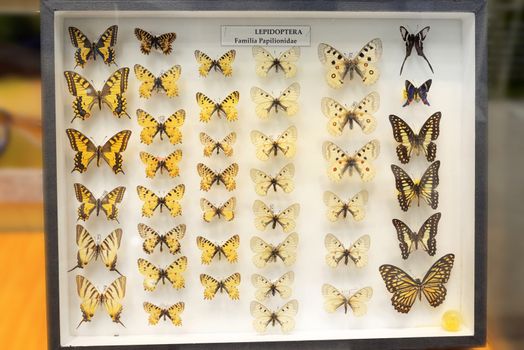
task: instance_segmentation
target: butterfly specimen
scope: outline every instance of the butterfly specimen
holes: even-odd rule
[[[447,292],[444,285],[449,279],[454,262],[455,254],[447,254],[442,257],[431,266],[422,280],[413,278],[400,268],[388,264],[380,266],[379,270],[389,292],[394,294],[391,299],[393,307],[400,313],[408,313],[417,298],[421,300],[423,294],[431,306],[436,307],[440,305],[444,302]]]
[[[294,317],[298,311],[298,300],[291,300],[276,311],[272,311],[260,303],[255,301],[251,301],[250,310],[251,314],[254,318],[253,322],[253,326],[257,332],[261,333],[265,332],[269,324],[272,326],[280,325],[282,332],[286,333],[292,331],[295,325]]]
[[[300,204],[296,203],[291,205],[282,211],[276,213],[271,206],[269,207],[263,202],[259,200],[255,200],[253,207],[253,211],[255,215],[255,227],[259,230],[264,232],[269,225],[272,229],[276,228],[277,224],[281,226],[283,232],[287,233],[292,231],[296,225],[296,220],[300,212]]]
[[[300,47],[293,47],[283,52],[276,58],[267,50],[260,46],[253,46],[252,51],[253,56],[256,62],[256,74],[261,77],[266,77],[269,71],[274,68],[276,73],[282,71],[287,79],[295,76],[297,71],[296,63],[300,56]]]
[[[175,177],[179,176],[179,166],[178,164],[182,158],[182,150],[175,150],[170,154],[166,157],[160,157],[154,156],[146,152],[140,152],[140,157],[141,161],[145,164],[145,169],[146,177],[150,178],[154,178],[159,169],[162,175],[164,169],[168,173],[170,177]]]
[[[438,199],[439,195],[436,189],[439,183],[439,179],[438,172],[440,164],[440,161],[435,161],[428,167],[420,179],[413,180],[403,169],[395,165],[391,165],[391,168],[394,175],[396,188],[398,192],[397,197],[400,206],[403,211],[407,211],[415,197],[419,207],[421,198],[433,209],[437,209],[438,205]]]
[[[407,80],[405,82],[404,99],[405,97],[406,101],[403,106],[404,108],[413,102],[413,101],[418,102],[420,99],[425,105],[429,106],[430,105],[427,99],[427,95],[430,89],[432,83],[432,79],[429,79],[417,88],[411,82]]]
[[[100,166],[100,160],[103,159],[111,168],[115,174],[124,173],[122,169],[123,158],[121,153],[125,151],[131,134],[131,130],[123,130],[114,135],[106,142],[102,146],[97,146],[86,136],[79,131],[74,129],[66,129],[66,133],[68,137],[71,147],[76,153],[74,159],[74,167],[72,172],[77,171],[81,173],[86,172],[89,164],[96,158],[96,162],[97,166]]]
[[[143,305],[144,310],[149,314],[148,321],[150,325],[156,325],[162,317],[165,321],[168,317],[174,326],[182,326],[182,320],[180,315],[184,310],[185,306],[184,302],[179,302],[170,306],[169,308],[162,308],[148,302],[144,302]]]
[[[255,254],[253,257],[253,262],[256,267],[261,268],[265,267],[268,262],[276,262],[278,257],[281,259],[285,266],[292,266],[296,260],[296,251],[299,239],[297,233],[293,232],[286,237],[282,242],[275,246],[267,243],[259,237],[255,236],[251,238],[250,245],[251,249]]]
[[[239,300],[239,292],[238,287],[241,281],[241,276],[239,273],[235,273],[222,280],[218,280],[209,275],[205,274],[200,274],[200,281],[204,289],[204,300],[210,300],[214,298],[217,292],[224,293],[224,291],[229,295],[230,299],[235,300]]]
[[[96,260],[100,257],[107,269],[111,271],[115,271],[122,276],[122,275],[116,268],[117,256],[117,252],[120,246],[122,234],[122,229],[117,229],[108,234],[102,241],[99,235],[96,240],[95,240],[87,230],[82,225],[76,225],[76,242],[78,247],[77,258],[77,265],[68,271],[69,272],[77,268],[83,269],[92,259]]]
[[[240,245],[240,239],[238,235],[235,235],[231,237],[223,244],[214,243],[205,238],[199,235],[196,240],[198,248],[202,251],[201,258],[201,263],[206,265],[210,264],[213,258],[217,255],[220,261],[223,255],[229,263],[233,263],[237,262],[238,255],[237,251]]]
[[[359,290],[351,295],[345,296],[343,293],[333,286],[329,284],[324,284],[322,287],[322,294],[324,297],[324,307],[327,312],[332,313],[342,306],[344,306],[344,312],[346,315],[349,307],[355,316],[364,316],[367,312],[367,307],[366,303],[370,300],[373,294],[373,291],[371,287],[366,287]]]
[[[355,122],[359,126],[366,135],[374,131],[376,127],[376,120],[373,114],[378,110],[380,103],[380,99],[379,94],[375,92],[371,92],[358,103],[353,103],[352,107],[346,108],[340,103],[333,99],[325,97],[321,100],[321,108],[323,113],[329,120],[327,124],[327,129],[330,134],[334,136],[341,136],[346,125],[352,130]]]
[[[200,185],[200,189],[204,191],[209,191],[214,184],[219,185],[222,183],[228,191],[232,191],[236,188],[236,184],[235,177],[237,176],[239,168],[237,163],[233,163],[221,172],[215,172],[205,165],[200,162],[197,166],[197,172],[201,178]]]
[[[389,119],[392,126],[394,139],[400,144],[397,145],[396,152],[401,163],[405,164],[409,162],[413,152],[416,155],[424,154],[427,160],[433,162],[436,156],[437,147],[434,141],[439,137],[440,128],[441,112],[436,112],[428,118],[422,126],[417,135],[406,122],[400,118],[394,115],[390,115]]]
[[[382,43],[380,39],[376,38],[369,42],[353,57],[347,57],[330,45],[323,43],[319,44],[318,49],[318,56],[320,60],[324,65],[327,70],[326,79],[329,86],[337,89],[342,87],[347,74],[352,80],[355,72],[360,77],[365,85],[370,85],[376,82],[379,77],[379,71],[374,65],[380,58],[382,54]]]
[[[142,210],[142,215],[146,217],[152,217],[156,208],[160,207],[160,212],[162,212],[163,206],[167,208],[172,216],[175,217],[182,214],[182,208],[179,201],[183,198],[185,191],[185,184],[179,184],[167,193],[164,197],[160,197],[148,189],[142,186],[137,186],[137,191],[139,198],[143,201]]]
[[[236,133],[232,132],[227,135],[220,141],[218,141],[212,138],[204,132],[200,132],[199,136],[201,144],[204,146],[203,151],[204,156],[209,157],[216,152],[217,156],[222,151],[224,155],[228,157],[232,156],[233,152],[233,145],[236,141]]]
[[[92,108],[96,103],[101,111],[103,103],[112,111],[113,115],[119,118],[125,116],[129,116],[126,111],[127,105],[127,101],[124,95],[128,86],[128,82],[129,68],[125,67],[116,71],[108,78],[100,91],[96,90],[90,82],[79,74],[73,71],[65,71],[64,73],[69,92],[75,97],[72,104],[74,116],[72,122],[77,118],[84,120],[90,118]]]
[[[355,221],[360,221],[364,219],[365,215],[364,205],[367,203],[368,197],[368,191],[362,190],[347,202],[342,201],[335,193],[328,191],[324,192],[323,200],[327,207],[327,217],[330,221],[334,222],[340,219],[346,219],[349,213]]]
[[[223,116],[230,122],[237,120],[238,116],[238,112],[236,107],[239,101],[239,91],[233,91],[225,98],[220,102],[215,102],[205,95],[203,93],[197,92],[196,97],[197,103],[201,109],[200,116],[200,121],[208,123],[214,113],[220,118]]]
[[[291,286],[294,280],[294,275],[293,271],[289,271],[274,281],[269,280],[263,276],[258,274],[253,274],[251,280],[253,285],[256,289],[255,296],[258,301],[262,301],[266,299],[271,296],[280,295],[281,298],[286,299],[290,297],[292,292],[292,288]]]
[[[125,187],[121,186],[115,188],[108,193],[104,192],[101,198],[96,199],[90,190],[89,190],[83,185],[79,183],[74,184],[75,195],[80,204],[77,210],[78,218],[77,220],[81,220],[86,221],[96,208],[96,216],[98,216],[101,210],[104,212],[108,220],[115,220],[118,222],[117,218],[118,214],[118,209],[116,205],[121,203],[126,189]]]
[[[234,212],[236,204],[236,197],[231,197],[224,203],[218,207],[213,204],[206,199],[201,197],[200,204],[201,208],[203,212],[203,219],[207,222],[211,222],[215,217],[222,218],[227,221],[230,221],[234,219]]]
[[[179,65],[175,65],[157,77],[147,69],[139,64],[135,64],[134,69],[136,77],[142,83],[139,87],[139,96],[143,98],[150,98],[153,91],[159,92],[164,91],[168,97],[175,97],[179,95],[179,91],[177,82],[181,74],[181,68]]]
[[[413,231],[403,222],[397,219],[393,219],[392,222],[397,232],[397,237],[399,241],[399,245],[403,259],[407,259],[412,252],[420,248],[427,252],[430,256],[434,256],[436,252],[436,241],[435,237],[438,232],[438,224],[441,217],[441,213],[436,213],[432,215],[425,221],[417,232]]]
[[[293,191],[294,187],[293,177],[295,170],[293,163],[289,163],[280,170],[274,177],[269,175],[262,171],[257,169],[251,169],[250,174],[251,178],[255,185],[255,190],[258,195],[262,196],[266,196],[269,189],[273,189],[274,192],[277,192],[277,186],[281,188],[285,193],[289,193]]]
[[[270,114],[272,111],[276,114],[280,110],[286,113],[287,116],[293,116],[298,112],[299,106],[297,101],[300,94],[300,85],[297,83],[293,83],[280,93],[279,97],[275,97],[263,90],[257,87],[253,87],[250,92],[252,100],[256,105],[255,111],[258,117],[263,120],[269,119]]]
[[[405,58],[404,59],[400,71],[401,76],[403,69],[405,63],[407,59],[411,54],[413,48],[414,46],[418,55],[424,58],[424,59],[428,64],[433,74],[434,73],[433,69],[429,61],[425,55],[423,51],[423,43],[430,29],[429,25],[425,27],[417,33],[415,34],[410,33],[404,26],[400,26],[400,32],[403,40],[404,40],[406,48]]]
[[[185,287],[185,281],[183,275],[187,267],[187,258],[183,256],[172,262],[169,266],[164,269],[157,267],[145,259],[139,258],[137,262],[139,271],[144,277],[143,286],[145,291],[155,291],[160,280],[164,285],[166,279],[170,282],[175,289],[181,289]]]
[[[86,63],[90,59],[96,60],[97,56],[100,56],[105,64],[109,65],[115,63],[115,51],[114,47],[117,41],[118,25],[113,25],[106,29],[106,30],[100,37],[97,42],[91,42],[77,27],[69,27],[68,30],[72,44],[77,50],[75,51],[74,58],[77,66],[84,68]]]
[[[80,275],[76,276],[77,293],[81,300],[80,308],[82,313],[82,319],[78,325],[77,328],[84,322],[90,322],[100,304],[102,303],[113,322],[118,323],[124,326],[120,319],[121,313],[123,309],[122,302],[125,296],[126,286],[126,277],[122,276],[113,281],[101,294],[93,285],[89,280]]]
[[[142,223],[138,224],[138,225],[138,231],[140,236],[144,241],[142,246],[145,253],[150,254],[154,251],[157,245],[160,245],[160,252],[164,251],[163,250],[163,246],[167,247],[170,253],[174,255],[180,252],[181,248],[180,240],[184,237],[186,230],[186,224],[180,224],[172,229],[166,233],[162,235],[150,227]]]
[[[342,260],[346,266],[351,261],[359,268],[366,266],[368,261],[368,253],[370,246],[370,235],[363,235],[348,248],[345,248],[343,244],[332,234],[327,234],[325,237],[325,246],[328,252],[325,258],[327,265],[333,268],[337,267]]]
[[[139,28],[135,28],[134,33],[136,37],[140,42],[140,49],[143,54],[149,55],[152,49],[160,50],[163,54],[167,55],[172,52],[172,44],[176,38],[176,33],[172,32],[166,33],[156,36],[144,30]]]
[[[208,55],[198,50],[196,50],[194,54],[196,59],[199,64],[199,74],[203,77],[207,77],[208,73],[213,69],[215,71],[221,72],[224,76],[228,77],[232,76],[233,70],[232,64],[233,64],[236,54],[236,50],[231,50],[226,52],[219,58],[215,60],[211,59]]]
[[[177,111],[164,120],[162,116],[160,121],[158,121],[148,113],[143,110],[139,109],[137,111],[138,123],[143,128],[140,135],[140,139],[142,143],[149,145],[153,142],[154,137],[158,134],[161,140],[163,140],[163,135],[166,135],[171,144],[175,145],[182,142],[182,134],[180,130],[185,120],[185,111],[181,109]]]
[[[351,156],[346,153],[339,147],[333,143],[328,141],[324,142],[323,147],[323,153],[325,158],[328,162],[327,174],[330,179],[336,182],[340,181],[346,173],[352,177],[354,169],[360,176],[363,182],[369,182],[374,178],[376,171],[370,161],[377,158],[380,152],[380,145],[378,140],[372,140],[366,144],[358,151]]]
[[[259,131],[253,130],[250,135],[253,143],[256,149],[256,155],[258,159],[265,161],[272,155],[276,157],[279,152],[287,158],[291,158],[295,155],[296,151],[297,130],[295,126],[291,126],[284,131],[275,139],[266,135]]]

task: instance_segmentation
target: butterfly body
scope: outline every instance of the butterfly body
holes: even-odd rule
[[[69,27],[68,30],[72,44],[77,49],[74,55],[76,66],[85,67],[85,65],[90,58],[96,61],[98,55],[101,57],[104,63],[108,65],[115,64],[115,51],[114,47],[117,41],[118,25],[113,25],[106,29],[106,30],[100,37],[98,41],[92,42],[76,27]]]
[[[406,100],[403,107],[410,105],[413,101],[418,102],[420,99],[425,105],[430,106],[429,102],[427,98],[427,95],[430,89],[432,83],[432,79],[429,79],[420,86],[418,88],[413,85],[410,81],[406,80],[405,83],[405,88],[404,93]]]
[[[425,27],[415,34],[410,33],[404,26],[400,26],[400,30],[402,38],[405,43],[405,57],[402,64],[400,71],[400,75],[402,74],[403,68],[407,59],[411,54],[414,47],[418,55],[424,58],[433,73],[434,73],[433,69],[423,50],[423,43],[430,29],[429,25]]]

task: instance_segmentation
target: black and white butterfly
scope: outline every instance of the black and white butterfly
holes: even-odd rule
[[[411,53],[414,46],[418,55],[423,57],[428,64],[433,74],[434,73],[433,69],[429,61],[425,55],[423,51],[423,43],[430,29],[429,25],[425,27],[415,34],[410,33],[404,26],[400,26],[400,30],[403,41],[404,40],[406,47],[406,51],[404,60],[401,67],[400,74],[401,76],[405,62]]]
[[[412,252],[419,249],[426,251],[430,256],[434,256],[436,252],[436,241],[435,237],[438,232],[438,224],[441,217],[441,213],[435,213],[428,218],[422,225],[417,232],[412,230],[403,222],[397,219],[393,219],[392,222],[396,230],[400,248],[403,259],[407,259]]]

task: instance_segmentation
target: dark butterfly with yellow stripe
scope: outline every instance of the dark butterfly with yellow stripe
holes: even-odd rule
[[[163,54],[167,55],[172,52],[172,44],[176,38],[176,33],[172,32],[166,33],[156,36],[140,28],[135,28],[134,33],[136,37],[140,42],[140,49],[143,54],[149,55],[152,49],[160,50]]]
[[[216,172],[211,169],[205,165],[200,162],[197,166],[197,171],[201,179],[200,185],[200,189],[204,191],[209,191],[214,184],[218,185],[222,182],[228,191],[233,191],[236,187],[236,182],[235,178],[238,174],[239,168],[237,163],[233,163],[221,172]]]
[[[72,44],[77,50],[75,51],[74,58],[77,66],[84,68],[88,60],[92,59],[96,61],[97,55],[101,57],[104,63],[108,65],[115,64],[115,51],[114,47],[117,41],[118,25],[113,25],[106,29],[106,30],[100,37],[97,42],[91,42],[77,27],[69,27],[68,30]]]
[[[143,98],[150,98],[153,91],[160,92],[164,91],[168,97],[175,97],[179,95],[179,91],[177,82],[181,74],[181,68],[179,65],[175,65],[157,77],[147,69],[139,64],[135,64],[134,71],[137,78],[141,83],[139,87],[139,96]]]
[[[174,255],[180,252],[181,248],[180,240],[185,236],[186,228],[186,224],[180,224],[166,233],[161,235],[156,231],[150,227],[142,223],[138,224],[138,230],[140,237],[144,240],[143,245],[143,249],[145,253],[150,254],[153,252],[157,245],[160,245],[160,252],[162,252],[164,244],[168,248],[169,252]]]
[[[180,315],[184,310],[185,306],[184,302],[179,302],[170,306],[169,308],[162,308],[158,306],[148,302],[144,302],[143,305],[144,310],[149,314],[148,321],[150,325],[154,325],[158,324],[159,320],[163,318],[164,322],[168,317],[174,326],[182,326],[182,320]]]
[[[200,279],[201,283],[204,288],[204,292],[203,292],[205,300],[210,300],[214,298],[217,292],[224,293],[224,291],[229,295],[230,299],[235,300],[239,300],[239,292],[238,287],[241,281],[241,276],[239,273],[235,273],[222,280],[218,280],[209,275],[205,274],[200,274]]]
[[[163,197],[157,195],[150,190],[142,186],[137,186],[137,191],[139,198],[143,201],[142,210],[142,215],[146,217],[152,217],[157,207],[160,207],[160,212],[162,212],[163,206],[167,208],[172,216],[175,217],[182,214],[182,208],[180,202],[184,195],[185,191],[185,184],[180,184],[172,189]]]
[[[77,210],[78,220],[86,221],[96,208],[96,216],[98,216],[101,210],[104,212],[108,220],[113,220],[117,221],[118,211],[117,204],[120,204],[123,198],[126,188],[122,186],[117,187],[108,193],[104,192],[102,198],[95,198],[91,191],[83,185],[75,182],[74,187],[76,199],[81,203]]]
[[[232,75],[233,71],[232,65],[234,61],[236,54],[236,50],[230,50],[223,54],[220,58],[213,60],[206,54],[198,50],[196,50],[194,54],[196,59],[199,64],[199,73],[201,77],[206,77],[212,69],[217,72],[221,72],[224,76],[229,77]]]
[[[78,325],[77,328],[84,322],[90,322],[100,304],[104,305],[106,311],[114,322],[120,324],[125,327],[120,318],[123,309],[122,302],[125,296],[126,288],[126,277],[122,276],[113,281],[110,285],[101,292],[99,292],[89,280],[80,275],[76,276],[77,293],[81,300],[80,308],[82,313],[82,319]]]
[[[404,99],[405,97],[406,101],[403,106],[404,107],[410,105],[413,101],[418,102],[420,99],[425,105],[430,106],[429,102],[427,99],[427,95],[430,89],[432,83],[432,79],[429,79],[417,88],[411,82],[407,80],[405,82]]]
[[[159,121],[155,119],[152,115],[141,109],[136,110],[139,125],[143,127],[143,128],[140,134],[140,138],[141,142],[148,145],[152,143],[155,136],[158,134],[162,141],[165,134],[172,145],[178,144],[182,142],[182,134],[180,129],[185,121],[185,111],[181,109],[171,114],[168,118],[164,120],[164,117],[160,117]]]
[[[81,173],[86,172],[89,165],[96,157],[96,165],[100,167],[100,160],[103,159],[111,168],[115,174],[124,173],[122,167],[123,159],[121,153],[125,151],[131,134],[131,130],[124,130],[117,133],[101,146],[97,146],[86,136],[79,131],[74,129],[67,129],[66,133],[69,139],[71,147],[76,152],[74,159],[74,167],[72,172],[77,171]]]
[[[413,47],[416,49],[416,53],[420,56],[424,58],[433,73],[434,73],[433,69],[423,50],[423,43],[430,29],[429,25],[425,27],[415,34],[410,33],[404,26],[400,26],[400,30],[402,38],[405,43],[405,57],[402,64],[400,71],[400,75],[402,75],[403,68],[407,58],[411,55]]]
[[[417,232],[413,231],[403,222],[397,219],[393,219],[392,222],[397,232],[397,237],[399,241],[399,245],[403,259],[407,259],[412,252],[420,248],[427,252],[430,256],[434,256],[436,252],[436,240],[435,238],[438,232],[438,224],[441,217],[441,213],[436,213],[432,215],[425,221]]]
[[[145,152],[140,152],[140,158],[145,165],[146,177],[150,178],[154,178],[159,169],[162,175],[164,169],[168,173],[170,177],[175,177],[179,176],[180,169],[178,164],[182,158],[182,150],[176,150],[172,152],[172,153],[165,157],[153,156],[152,154]]]
[[[394,294],[391,299],[393,307],[400,313],[408,313],[413,305],[416,299],[422,300],[423,294],[432,307],[437,307],[444,302],[447,292],[444,284],[448,282],[455,258],[455,254],[447,254],[442,257],[431,266],[422,280],[413,278],[400,268],[388,264],[380,266],[379,270],[389,292]]]
[[[100,242],[101,239],[99,235],[95,240],[87,230],[81,225],[76,225],[76,242],[78,247],[77,258],[77,265],[68,271],[69,272],[78,268],[82,269],[89,264],[92,260],[96,260],[100,257],[107,269],[111,271],[115,271],[122,276],[122,275],[116,268],[117,256],[117,252],[120,246],[122,235],[122,229],[116,229],[109,234]]]
[[[196,240],[198,248],[202,251],[201,258],[201,263],[206,265],[210,264],[213,258],[218,255],[219,261],[223,255],[229,263],[233,263],[237,262],[238,257],[238,253],[237,251],[240,245],[240,239],[238,235],[234,235],[222,244],[212,242],[202,236],[198,236]]]
[[[168,266],[165,269],[157,267],[145,259],[139,258],[137,262],[140,274],[144,276],[143,285],[145,291],[155,291],[160,280],[164,285],[166,279],[170,282],[175,289],[181,289],[185,287],[185,280],[183,274],[187,268],[187,257],[183,256],[173,262]]]
[[[417,201],[417,206],[419,206],[421,197],[432,209],[437,209],[439,195],[436,189],[439,183],[439,179],[438,172],[440,164],[440,161],[435,161],[428,167],[420,179],[413,180],[403,169],[395,165],[390,165],[395,178],[396,188],[398,192],[397,196],[400,206],[403,211],[407,211],[415,197]]]
[[[127,106],[127,101],[124,95],[128,86],[128,82],[129,68],[125,67],[116,71],[108,78],[100,91],[96,90],[92,84],[85,78],[79,74],[73,71],[65,71],[64,73],[69,91],[75,98],[72,104],[74,115],[72,122],[77,118],[84,120],[90,118],[92,108],[96,103],[101,111],[103,104],[107,105],[111,110],[114,116],[118,117],[129,116],[126,110]]]
[[[405,164],[409,162],[412,154],[418,155],[423,154],[430,163],[435,160],[437,148],[436,144],[433,142],[438,138],[440,131],[441,112],[436,112],[428,118],[422,126],[419,132],[415,133],[405,121],[394,115],[390,115],[389,119],[392,126],[394,139],[401,144],[397,145],[396,152],[401,163]]]

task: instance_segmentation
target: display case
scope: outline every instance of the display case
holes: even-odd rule
[[[177,344],[211,344],[215,347],[285,346],[373,348],[429,348],[483,345],[486,332],[486,34],[484,1],[328,1],[147,1],[42,1],[42,63],[45,146],[45,203],[49,336],[50,348],[162,348]]]

